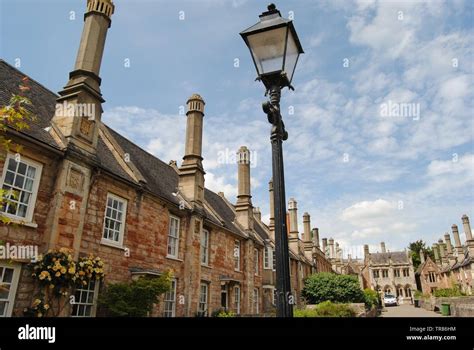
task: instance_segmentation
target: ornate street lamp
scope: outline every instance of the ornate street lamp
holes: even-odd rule
[[[281,89],[285,87],[292,89],[291,83],[299,55],[304,53],[294,27],[292,21],[282,18],[280,13],[274,4],[269,4],[268,11],[261,13],[259,22],[240,33],[251,53],[258,75],[257,80],[262,81],[266,88],[266,96],[269,95],[269,101],[262,103],[263,111],[267,114],[268,120],[273,126],[271,132],[272,156],[272,168],[274,189],[275,211],[274,215],[275,221],[277,315],[281,317],[293,317],[293,303],[295,296],[291,295],[288,242],[286,222],[286,205],[282,146],[282,141],[287,140],[288,134],[285,129],[280,110]]]

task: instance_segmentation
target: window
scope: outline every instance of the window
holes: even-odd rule
[[[398,269],[394,269],[394,277],[400,277],[400,270]]]
[[[434,272],[429,272],[428,279],[429,277],[429,282],[432,283],[436,282],[436,276]]]
[[[272,292],[272,304],[276,306],[277,295],[277,291],[275,287]]]
[[[272,249],[272,270],[275,271],[276,271],[276,258],[275,249]]]
[[[403,276],[405,277],[409,277],[410,273],[409,275],[409,269],[405,268],[404,270],[403,268]]]
[[[259,314],[259,291],[256,287],[253,292],[253,308],[254,314]]]
[[[379,278],[379,270],[373,270],[373,277],[375,278]]]
[[[236,240],[234,243],[234,270],[239,271],[240,271],[240,241]]]
[[[180,219],[174,216],[170,216],[169,228],[168,241],[167,256],[171,257],[176,258],[178,257],[179,239],[179,237]]]
[[[103,237],[103,242],[110,243],[118,246],[122,246],[123,242],[124,229],[125,223],[125,219],[127,207],[127,201],[124,199],[109,193],[107,199],[104,222]]]
[[[269,246],[265,246],[264,253],[264,269],[271,269],[270,265],[271,247]]]
[[[206,282],[202,282],[200,286],[200,295],[198,312],[200,316],[207,316],[208,310],[208,298],[209,286]]]
[[[175,317],[176,315],[176,290],[177,284],[175,279],[174,278],[171,282],[171,287],[169,291],[165,293],[164,298],[164,317]]]
[[[234,298],[235,310],[236,314],[240,314],[240,286],[235,286],[234,289]]]
[[[19,278],[20,272],[20,266],[12,264],[0,264],[0,317],[11,317]]]
[[[254,274],[257,275],[259,274],[259,253],[258,249],[255,248],[254,251]]]
[[[388,271],[387,269],[383,269],[382,272],[382,277],[384,278],[388,278]]]
[[[4,193],[5,202],[0,209],[3,212],[8,216],[30,222],[32,221],[35,202],[38,190],[42,167],[41,164],[28,160],[22,157],[17,159],[13,156],[9,154],[5,161],[2,178],[2,188],[5,192]]]
[[[228,308],[228,294],[227,296],[228,287],[226,284],[222,284],[224,285],[221,285],[221,307],[225,309],[226,311]]]
[[[96,290],[99,285],[96,280],[91,279],[87,286],[82,286],[76,289],[74,299],[72,314],[73,317],[93,317],[94,315],[95,302]]]
[[[209,265],[209,231],[203,229],[201,232],[201,264],[205,265]]]

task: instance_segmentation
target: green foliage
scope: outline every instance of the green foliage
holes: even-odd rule
[[[31,105],[31,101],[22,94],[29,90],[28,81],[26,77],[22,79],[22,85],[19,86],[20,91],[20,95],[12,95],[8,104],[4,106],[0,106],[0,159],[3,160],[4,158],[3,154],[13,149],[17,153],[21,151],[21,146],[13,144],[12,140],[6,137],[7,130],[10,128],[20,131],[29,128],[28,122],[35,120],[35,116],[27,109]],[[0,209],[5,204],[15,205],[15,202],[12,202],[11,199],[16,199],[17,195],[17,191],[6,191],[0,188]],[[6,216],[0,214],[0,222],[4,224],[10,224],[11,220]]]
[[[417,240],[419,241],[411,242],[408,247],[413,261],[414,270],[415,269],[416,270],[421,263],[420,252],[420,250],[423,250],[425,257],[429,256],[433,261],[434,259],[434,253],[431,248],[432,247],[427,247],[425,242],[422,240]]]
[[[330,301],[336,303],[360,303],[365,302],[365,297],[363,292],[360,287],[357,277],[348,275],[340,275],[324,272],[309,276],[305,281],[305,285],[302,293],[309,304],[318,304],[326,301]]]
[[[329,301],[325,301],[317,305],[312,309],[295,309],[293,313],[294,317],[355,317],[356,315],[355,311],[350,305],[346,304],[339,304],[333,303]]]
[[[450,288],[438,289],[433,292],[433,296],[438,297],[455,297],[464,296],[465,294],[461,292],[461,290],[457,287],[452,287],[454,288]]]
[[[368,288],[364,289],[365,304],[366,306],[369,310],[373,308],[374,307],[378,307],[381,303],[379,294],[374,290]]]
[[[212,316],[215,317],[223,317],[221,318],[235,317],[236,315],[233,311],[229,310],[229,311],[224,310],[226,309],[220,309],[216,311],[214,311]]]
[[[153,308],[153,304],[159,303],[159,296],[169,291],[171,287],[172,273],[170,271],[158,277],[153,278],[143,277],[129,283],[117,283],[108,285],[106,290],[99,298],[99,304],[105,308],[107,313],[111,316],[132,317],[146,317]]]

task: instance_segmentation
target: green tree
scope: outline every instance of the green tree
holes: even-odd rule
[[[426,243],[422,240],[418,240],[409,244],[408,248],[410,252],[415,270],[416,270],[421,263],[420,254],[420,250],[423,250],[425,257],[429,256],[433,261],[434,259],[434,253],[431,248],[426,246]]]
[[[318,304],[325,301],[330,301],[334,303],[360,303],[365,302],[365,297],[358,280],[356,276],[346,275],[338,275],[336,274],[323,272],[311,275],[306,279],[302,294],[310,304]]]
[[[99,298],[99,304],[104,307],[106,312],[109,316],[130,317],[146,317],[153,310],[153,305],[159,303],[159,296],[169,291],[171,287],[172,274],[170,270],[159,277],[147,278],[149,277],[142,277],[130,283],[117,283],[108,285],[104,293]]]

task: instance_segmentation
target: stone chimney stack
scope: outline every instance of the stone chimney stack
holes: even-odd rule
[[[261,222],[261,212],[259,207],[255,207],[254,209],[253,207],[254,218],[259,222]]]
[[[386,253],[386,249],[385,242],[381,242],[381,253]]]
[[[420,257],[420,260],[421,264],[425,263],[425,257],[423,249],[420,249],[419,253]]]
[[[447,254],[450,255],[454,254],[453,253],[452,245],[451,242],[449,233],[446,232],[444,236],[444,240],[446,245]]]
[[[434,252],[435,262],[436,264],[441,265],[440,252],[439,254],[438,244],[434,243],[432,246],[433,252]]]
[[[202,164],[202,139],[203,127],[204,107],[205,103],[201,96],[194,94],[187,100],[187,117],[186,132],[185,153],[182,164],[179,170],[179,190],[181,194],[195,206],[202,207],[204,199],[204,170]]]
[[[273,180],[270,180],[269,183],[269,189],[270,205],[270,209],[269,228],[273,239],[275,239],[274,234],[274,195]]]
[[[447,259],[445,251],[445,246],[442,239],[440,239],[438,240],[438,244],[440,255],[440,257],[442,265],[445,265],[447,261]]]
[[[320,246],[319,237],[319,229],[317,228],[313,228],[312,231],[312,237],[313,245],[317,248],[321,247]]]
[[[466,238],[466,244],[468,248],[469,256],[472,257],[474,256],[474,240],[472,234],[469,220],[468,216],[464,214],[462,217],[463,226]]]
[[[337,242],[335,242],[335,259],[338,260],[340,259],[340,252],[339,243]]]
[[[327,250],[328,244],[328,240],[327,238],[323,238],[322,241],[322,251],[326,257],[328,257]]]
[[[329,240],[329,257],[330,259],[334,259],[335,257],[334,240],[335,239],[331,238]]]
[[[464,253],[460,238],[458,228],[458,226],[454,224],[452,226],[452,231],[454,239],[455,245],[455,249],[458,257],[458,261],[464,258]]]
[[[296,200],[294,198],[290,198],[289,202],[288,203],[288,208],[290,219],[290,228],[289,232],[290,234],[290,238],[298,238],[299,231],[298,230],[298,221],[297,204]]]
[[[237,222],[246,230],[253,229],[251,194],[250,181],[250,152],[246,146],[242,146],[237,153],[238,175],[238,189],[237,202],[235,206]]]
[[[367,244],[365,244],[364,247],[364,260],[367,261],[368,261],[370,253],[369,249],[369,245]]]
[[[101,80],[99,76],[101,63],[108,29],[111,25],[111,18],[115,8],[112,0],[88,0],[84,20],[83,30],[74,69],[69,75],[69,81],[59,94],[54,115],[52,122],[65,139],[68,146],[71,144],[91,154],[95,154],[101,120],[103,99],[100,88]]]
[[[304,230],[303,241],[307,242],[311,242],[311,228],[310,217],[309,213],[305,212],[303,216],[303,222]]]

